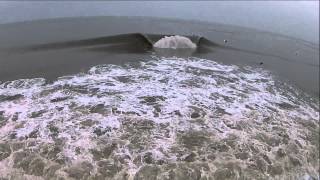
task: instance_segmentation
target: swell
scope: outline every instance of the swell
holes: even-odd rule
[[[88,51],[98,52],[113,53],[144,53],[148,52],[153,51],[153,46],[157,41],[166,36],[173,36],[173,34],[154,34],[132,33],[122,34],[110,36],[105,36],[92,38],[88,39],[67,41],[50,43],[32,45],[15,48],[7,49],[6,52],[17,52],[24,53],[40,51],[58,50],[69,49],[77,49],[81,48]],[[197,47],[196,51],[188,55],[212,53],[214,49],[225,49],[235,51],[242,52],[254,55],[259,55],[267,57],[273,57],[278,59],[282,61],[292,62],[293,63],[304,64],[308,66],[318,66],[318,63],[303,62],[286,58],[281,56],[270,53],[244,49],[242,48],[227,46],[224,44],[220,44],[210,40],[202,36],[194,35],[189,36],[187,35],[183,35],[191,40]]]
[[[34,51],[60,50],[64,49],[77,48],[87,48],[94,51],[99,50],[104,47],[105,51],[106,51],[110,50],[111,52],[115,50],[127,49],[130,50],[130,45],[134,46],[138,49],[143,49],[145,48],[146,50],[152,48],[152,45],[150,41],[143,35],[139,33],[133,33],[131,34],[123,34],[111,36],[98,37],[94,38],[79,40],[67,41],[42,44],[32,45],[13,49],[13,51],[27,52]]]
[[[153,49],[153,44],[165,36],[173,36],[169,34],[152,34],[132,33],[127,34],[122,34],[111,36],[106,36],[87,39],[59,42],[40,44],[33,45],[15,48],[8,51],[21,52],[48,51],[49,50],[58,50],[78,48],[86,48],[92,51],[99,51],[112,52],[125,51],[132,52],[129,50],[141,50],[148,51]],[[191,40],[191,41],[197,45],[198,49],[202,49],[208,46],[209,47],[220,46],[205,38],[200,36],[193,35],[191,36],[184,36]]]

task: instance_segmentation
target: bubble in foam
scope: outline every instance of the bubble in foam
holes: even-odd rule
[[[163,38],[157,41],[154,45],[154,47],[159,48],[179,49],[194,49],[197,47],[189,38],[182,36],[177,35],[173,36],[166,36]]]

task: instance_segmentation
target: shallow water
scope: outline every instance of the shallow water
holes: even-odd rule
[[[15,179],[48,179],[49,177],[71,179],[237,179],[277,179],[318,178],[319,160],[319,100],[313,98],[296,87],[279,79],[276,75],[258,66],[241,66],[219,63],[214,59],[210,60],[192,57],[187,58],[147,56],[137,62],[130,62],[119,65],[106,64],[92,67],[88,72],[62,77],[51,83],[42,78],[22,79],[7,82],[0,84],[0,139],[0,176]]]

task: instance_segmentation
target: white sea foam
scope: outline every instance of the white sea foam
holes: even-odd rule
[[[4,96],[22,95],[23,96],[11,101],[0,101],[0,111],[9,122],[1,128],[0,136],[3,141],[9,138],[10,133],[15,132],[18,138],[26,137],[36,129],[39,133],[37,140],[46,143],[54,142],[47,127],[52,123],[59,131],[58,137],[63,138],[66,142],[62,153],[74,163],[83,160],[93,161],[90,150],[101,146],[96,137],[95,129],[109,129],[107,133],[110,139],[121,139],[122,134],[131,133],[123,127],[128,119],[130,123],[151,122],[155,123],[153,133],[145,135],[150,141],[143,151],[128,148],[129,142],[119,146],[114,155],[119,156],[128,155],[131,159],[126,161],[129,175],[133,177],[140,167],[131,160],[150,151],[154,160],[165,160],[172,163],[178,159],[177,155],[170,151],[178,145],[176,133],[190,130],[199,131],[207,131],[216,133],[215,138],[225,138],[231,133],[237,134],[243,142],[249,142],[253,133],[259,133],[258,127],[251,127],[250,131],[237,131],[231,126],[240,121],[261,123],[266,117],[271,117],[290,125],[289,136],[307,146],[294,119],[303,119],[317,122],[320,117],[315,105],[299,95],[299,91],[284,83],[278,86],[275,79],[271,73],[260,68],[232,66],[220,64],[214,61],[196,58],[159,58],[153,57],[148,61],[141,62],[140,66],[127,66],[103,65],[92,67],[88,73],[60,78],[52,84],[45,84],[45,80],[40,78],[20,80],[0,84],[0,94]],[[81,149],[81,154],[76,154],[76,147]],[[172,48],[177,48],[181,45],[173,44]],[[165,42],[161,47],[170,47]],[[14,124],[23,124],[15,129]],[[159,126],[167,126],[163,129],[155,127]],[[288,108],[280,106],[284,103]],[[197,117],[192,117],[195,112]],[[294,92],[289,91],[290,87]],[[13,119],[18,116],[17,120]]]
[[[163,38],[157,41],[154,45],[154,47],[159,48],[163,48],[178,49],[182,49],[180,48],[187,49],[195,49],[197,47],[189,38],[182,36],[177,35],[173,36],[166,36]]]

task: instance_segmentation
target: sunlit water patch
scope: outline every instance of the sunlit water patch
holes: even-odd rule
[[[103,65],[92,67],[87,73],[62,77],[49,85],[44,79],[24,79],[1,83],[0,88],[0,176],[15,179],[55,178],[76,179],[219,179],[277,179],[318,178],[319,160],[319,113],[318,102],[287,83],[279,81],[271,73],[260,68],[225,65],[209,60],[194,58],[160,58],[153,57],[138,64],[127,64],[123,66]]]

